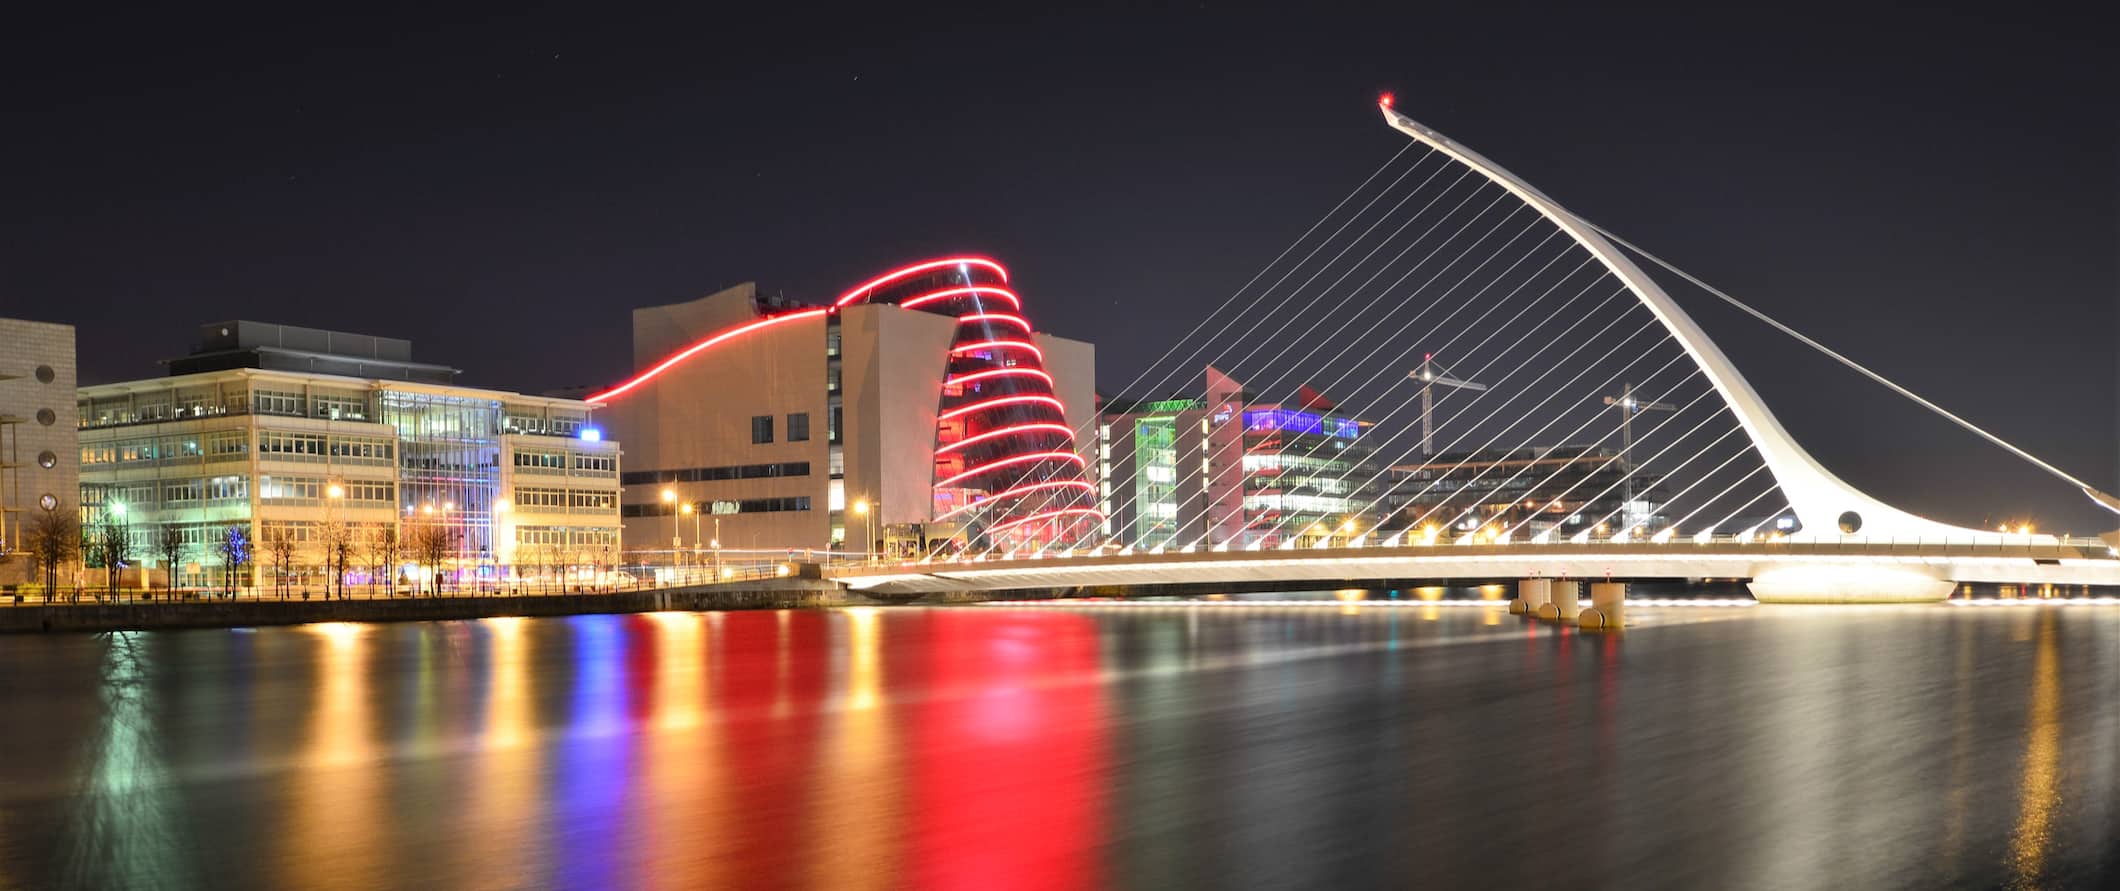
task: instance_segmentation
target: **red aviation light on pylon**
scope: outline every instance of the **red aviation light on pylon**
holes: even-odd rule
[[[1378,98],[1378,102],[1379,106],[1388,109],[1394,106],[1395,98],[1393,93],[1387,91],[1381,93]]]

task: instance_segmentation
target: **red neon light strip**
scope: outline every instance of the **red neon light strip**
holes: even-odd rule
[[[1042,350],[1033,344],[1026,341],[1016,340],[989,340],[959,346],[950,350],[951,355],[960,354],[995,348],[1019,348],[1027,350],[1037,357],[1042,361]]]
[[[947,420],[989,408],[1003,405],[1036,402],[1049,404],[1064,413],[1065,409],[1064,404],[1055,397],[1042,395],[1017,395],[1000,397],[979,402],[953,409],[938,416],[938,420]]]
[[[1104,512],[1095,508],[1065,508],[1042,512],[993,526],[988,528],[987,532],[991,534],[1039,520],[1071,514],[1090,514],[1102,517]]]
[[[946,512],[936,517],[938,521],[968,510],[992,505],[997,500],[1008,497],[1018,496],[1042,489],[1074,487],[1093,492],[1095,488],[1090,483],[1080,480],[1060,480],[1024,485],[999,492],[982,499]]]
[[[948,289],[926,293],[897,303],[901,308],[909,308],[955,297],[985,294],[1006,299],[1017,309],[1021,309],[1021,299],[1010,290],[998,287],[976,285]]]
[[[587,402],[600,402],[622,395],[644,383],[698,352],[746,333],[786,322],[824,315],[833,310],[824,308],[800,311],[768,318],[742,325],[716,333],[673,355],[628,381],[609,390],[587,397]]]
[[[1019,326],[1027,333],[1032,333],[1033,329],[1029,322],[1021,316],[1003,313],[976,313],[964,315],[958,318],[959,323],[963,324],[980,321],[1005,321]]]
[[[935,483],[935,488],[944,488],[955,482],[1006,466],[1040,460],[1069,460],[1086,469],[1086,459],[1077,453],[1066,451],[1047,451],[1014,456],[975,467]]]
[[[1042,422],[1038,423],[1028,423],[1005,427],[990,431],[945,445],[937,449],[937,454],[946,453],[982,441],[1012,434],[1044,430],[1054,431],[1067,435],[1072,443],[1072,429],[1064,424]]]
[[[993,260],[981,257],[959,257],[929,261],[901,268],[874,279],[848,292],[836,301],[835,305],[843,306],[856,301],[875,289],[890,282],[928,270],[955,265],[980,265],[994,270],[1005,282],[1008,276],[1005,268]]]
[[[1041,370],[1025,367],[1008,367],[999,369],[987,370],[950,378],[945,381],[945,386],[972,382],[986,378],[1013,375],[1030,376],[1042,379],[1049,385],[1054,384],[1054,379],[1047,373]]]

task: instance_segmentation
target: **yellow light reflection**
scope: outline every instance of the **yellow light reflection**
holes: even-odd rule
[[[2046,856],[2052,846],[2053,820],[2059,801],[2060,678],[2054,639],[2055,612],[2050,608],[2040,610],[2040,622],[2036,638],[2033,686],[2027,724],[2027,746],[2020,788],[2020,815],[2011,842],[2011,865],[2018,887],[2040,887]]]
[[[892,754],[897,747],[883,702],[882,617],[873,607],[841,610],[848,662],[842,694],[846,707],[838,711],[827,751],[820,765],[824,775],[817,785],[819,826],[811,836],[809,858],[813,871],[810,885],[839,889],[893,888],[903,846],[900,779],[902,763]]]
[[[292,872],[283,884],[294,888],[346,884],[383,884],[376,872],[384,863],[377,832],[385,817],[376,787],[377,773],[372,762],[379,756],[371,738],[371,695],[367,670],[370,626],[353,623],[321,623],[302,627],[318,638],[316,692],[313,698],[308,744],[301,753],[302,769],[296,771],[290,824],[284,838],[290,852],[279,861]]]
[[[654,816],[644,822],[646,863],[682,866],[665,876],[671,887],[725,887],[734,879],[720,872],[733,861],[738,834],[715,831],[736,815],[727,813],[728,800],[719,792],[728,786],[722,727],[710,718],[708,640],[713,632],[705,615],[687,611],[648,614],[653,632],[652,651],[656,654],[650,689],[652,722],[637,743],[643,748],[635,762],[646,770],[641,783],[645,812]],[[648,646],[648,642],[635,640],[630,646]]]
[[[531,645],[525,618],[497,617],[480,620],[479,625],[487,635],[485,677],[487,692],[474,778],[468,791],[467,814],[478,830],[464,836],[479,850],[474,861],[502,871],[498,881],[511,871],[516,877],[536,873],[529,861],[538,855],[531,835],[538,822],[541,747],[533,744],[536,735],[534,705],[530,690]]]

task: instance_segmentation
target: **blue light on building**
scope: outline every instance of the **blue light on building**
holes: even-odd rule
[[[1254,431],[1276,430],[1289,433],[1327,435],[1345,439],[1355,439],[1359,432],[1359,424],[1353,420],[1330,417],[1312,412],[1275,408],[1244,411],[1245,428]]]

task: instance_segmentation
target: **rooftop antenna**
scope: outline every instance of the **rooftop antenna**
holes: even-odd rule
[[[1409,373],[1409,377],[1421,381],[1421,411],[1422,447],[1424,455],[1431,457],[1435,454],[1433,443],[1433,388],[1438,386],[1482,392],[1488,390],[1488,385],[1463,380],[1452,377],[1447,369],[1434,361],[1432,353],[1426,353],[1420,367]]]

